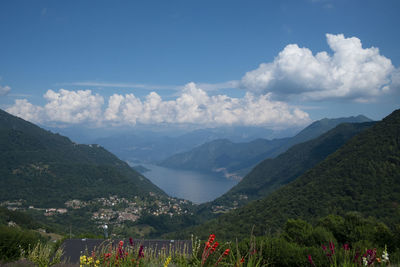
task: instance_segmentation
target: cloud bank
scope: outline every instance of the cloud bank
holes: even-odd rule
[[[381,55],[377,47],[363,48],[360,39],[355,37],[345,38],[343,34],[326,34],[327,42],[334,54],[330,55],[326,52],[319,52],[315,56],[309,48],[301,48],[296,44],[287,45],[272,62],[260,64],[257,69],[247,72],[241,81],[241,87],[256,93],[263,93],[270,92],[276,97],[285,99],[295,96],[307,100],[319,100],[343,98],[358,101],[369,101],[380,95],[400,88],[400,71],[392,65],[391,60]]]
[[[18,100],[7,111],[15,115],[34,122],[43,123],[88,123],[99,126],[112,125],[159,124],[165,123],[170,124],[191,124],[209,126],[238,125],[281,127],[305,125],[310,122],[309,114],[284,102],[271,100],[270,94],[258,95],[256,96],[248,91],[243,98],[233,98],[226,95],[209,96],[205,90],[197,87],[195,83],[188,83],[175,100],[164,101],[156,92],[151,92],[142,100],[133,94],[120,95],[116,94],[109,97],[106,105],[103,97],[88,90],[70,91],[61,89],[57,92],[49,89],[44,96],[47,102],[45,106],[36,106],[30,103],[26,99]]]

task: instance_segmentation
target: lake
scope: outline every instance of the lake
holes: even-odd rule
[[[140,164],[151,170],[143,174],[156,185],[166,192],[170,196],[189,200],[197,204],[211,201],[220,196],[237,184],[237,181],[230,180],[212,173],[203,173],[195,171],[172,169],[149,164]]]

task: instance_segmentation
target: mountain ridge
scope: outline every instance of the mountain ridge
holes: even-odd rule
[[[209,233],[215,233],[222,238],[247,237],[251,231],[257,235],[279,231],[288,219],[302,219],[312,223],[316,222],[318,218],[331,214],[336,214],[340,215],[350,211],[358,212],[365,216],[371,216],[377,218],[393,228],[400,219],[400,110],[396,110],[381,121],[351,138],[348,142],[317,165],[292,182],[280,188],[264,198],[253,202],[245,206],[227,213],[202,225],[175,233],[175,237],[184,236],[190,232],[204,238]]]
[[[351,122],[368,122],[372,120],[362,115],[349,117],[332,119],[324,119],[314,122],[302,130],[294,136],[290,138],[284,138],[268,140],[260,138],[246,143],[234,143],[226,139],[218,139],[201,145],[189,151],[176,154],[160,162],[159,165],[164,167],[180,169],[188,169],[202,171],[214,171],[224,169],[227,173],[231,173],[239,177],[243,177],[250,172],[253,167],[266,158],[273,158],[286,151],[292,146],[315,138],[332,129],[341,123]]]
[[[114,155],[98,145],[80,145],[72,142],[66,137],[45,130],[31,123],[11,115],[4,111],[0,110],[0,159],[2,163],[0,167],[0,183],[1,201],[13,199],[24,199],[32,204],[53,205],[62,206],[66,200],[74,198],[87,199],[105,195],[118,194],[124,196],[137,194],[142,195],[153,193],[166,196],[164,192],[153,184],[146,178],[134,170],[126,163],[120,160]],[[63,188],[70,188],[64,191]]]

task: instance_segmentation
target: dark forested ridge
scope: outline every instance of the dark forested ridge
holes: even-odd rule
[[[281,186],[287,184],[295,179],[309,169],[313,167],[339,148],[355,135],[360,132],[372,126],[375,122],[367,122],[365,123],[343,123],[317,138],[294,146],[284,153],[272,159],[266,159],[260,163],[234,187],[222,196],[211,202],[210,205],[222,205],[232,207],[235,201],[240,206],[250,201],[261,198],[266,196]]]
[[[362,115],[357,115],[359,116],[354,116],[341,118],[337,118],[331,119],[325,118],[314,122],[301,131],[293,137],[288,140],[283,146],[279,147],[279,149],[275,150],[271,157],[277,156],[293,146],[294,145],[305,142],[312,139],[316,138],[334,128],[342,123],[358,123],[371,122],[372,120]]]
[[[164,196],[164,192],[154,185],[146,178],[131,168],[125,163],[98,145],[81,145],[73,143],[67,138],[42,129],[33,124],[0,110],[0,201],[24,199],[29,205],[56,206],[62,206],[65,201],[74,198],[87,199],[114,194],[122,196],[147,195],[151,192]]]
[[[243,237],[248,236],[254,225],[254,234],[261,235],[280,230],[288,219],[302,219],[312,223],[329,214],[337,214],[341,215],[351,211],[359,212],[364,216],[371,216],[377,218],[390,226],[398,224],[400,220],[400,110],[397,110],[373,126],[357,135],[319,164],[289,184],[280,188],[266,197],[223,215],[200,226],[181,232],[175,236],[185,236],[189,233],[195,233],[203,237],[210,233],[214,233],[225,238]]]

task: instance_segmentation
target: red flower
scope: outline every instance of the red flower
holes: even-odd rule
[[[222,255],[221,253],[221,255],[215,264],[216,267],[222,259],[229,254],[230,250],[231,249],[226,249],[223,253]]]
[[[218,247],[219,243],[217,242],[215,242],[211,249],[211,253],[214,252],[217,247]]]
[[[129,242],[132,247],[133,245],[133,240],[131,236],[129,239]]]
[[[121,240],[119,243],[119,247],[122,247],[124,244],[125,243]]]
[[[315,264],[312,259],[311,255],[308,255],[308,260],[312,266],[315,266]]]
[[[215,238],[215,235],[214,234],[210,234],[208,241],[211,245],[212,244]]]
[[[348,244],[344,244],[343,247],[345,251],[351,250],[350,249],[350,248]]]

